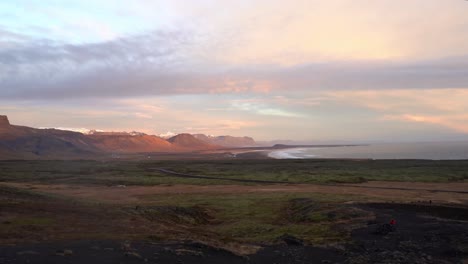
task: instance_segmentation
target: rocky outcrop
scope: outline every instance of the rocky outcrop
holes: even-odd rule
[[[10,126],[10,124],[7,116],[3,115],[0,115],[0,127],[6,127]]]

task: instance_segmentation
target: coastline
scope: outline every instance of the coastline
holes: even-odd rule
[[[318,158],[319,156],[318,155],[308,154],[304,154],[307,150],[312,148],[305,148],[299,147],[301,148],[290,148],[278,150],[270,151],[268,152],[267,156],[274,159],[301,159],[314,158]]]
[[[346,145],[324,146],[300,146],[275,149],[270,149],[268,156],[275,159],[363,159],[386,160],[395,160],[400,159],[409,160],[413,159],[420,160],[468,160],[468,142],[455,143],[453,142],[422,142],[420,143],[383,143],[364,145]]]
[[[274,146],[266,147],[249,147],[237,148],[223,149],[215,152],[218,153],[229,153],[233,155],[233,157],[239,158],[254,159],[300,159],[317,158],[321,158],[317,155],[305,154],[302,156],[293,154],[300,154],[305,152],[310,149],[334,148],[339,147],[366,146],[357,144],[353,145],[345,144],[347,145],[285,145],[279,144]],[[210,153],[216,153],[211,151]]]

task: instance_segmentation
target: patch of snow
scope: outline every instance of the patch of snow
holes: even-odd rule
[[[157,135],[162,138],[170,138],[177,135],[178,134],[170,131],[168,131],[168,132]]]
[[[52,129],[68,131],[77,132],[84,134],[90,134],[94,131],[96,131],[97,130],[92,130],[85,128],[77,128],[59,127],[41,127],[38,129]]]

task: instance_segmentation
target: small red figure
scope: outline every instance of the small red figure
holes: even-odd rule
[[[393,219],[390,221],[390,225],[396,225],[396,221],[397,220]]]

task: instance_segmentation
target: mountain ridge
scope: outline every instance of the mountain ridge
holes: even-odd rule
[[[220,148],[220,146],[217,146],[198,139],[192,135],[187,133],[181,133],[166,140],[171,143],[173,143],[172,144],[182,148],[195,149],[207,149],[205,150]]]
[[[243,137],[236,137],[227,135],[219,136],[207,136],[203,134],[194,134],[193,136],[198,139],[206,142],[210,144],[217,145],[225,147],[251,147],[256,146],[256,143],[253,138],[245,136]]]
[[[186,152],[205,150],[214,150],[229,147],[243,147],[246,143],[250,144],[255,141],[251,138],[247,137],[235,137],[229,136],[211,137],[201,134],[194,135],[186,133],[182,133],[167,139],[154,135],[150,135],[139,132],[109,132],[95,131],[92,133],[85,133],[51,128],[41,129],[24,126],[12,125],[6,115],[0,115],[0,158],[4,157],[11,158],[35,158],[48,157],[57,158],[90,156],[117,153]]]

